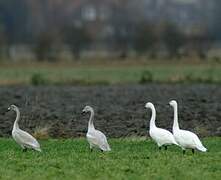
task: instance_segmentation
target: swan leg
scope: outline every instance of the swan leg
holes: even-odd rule
[[[159,150],[161,150],[161,146],[159,146]]]
[[[167,150],[167,146],[166,145],[164,146],[165,150]]]
[[[192,151],[193,155],[195,152],[195,150],[193,148]]]
[[[27,152],[27,148],[23,148],[22,152],[23,150],[23,152]]]
[[[186,151],[183,149],[183,155],[184,155]]]
[[[93,148],[91,144],[90,143],[90,147],[89,148],[91,153],[93,150]]]

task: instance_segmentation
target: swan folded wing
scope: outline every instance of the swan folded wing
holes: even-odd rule
[[[27,147],[36,149],[40,149],[40,146],[36,139],[28,133],[24,131],[20,130],[21,131],[16,132],[16,137],[23,145]]]
[[[185,146],[189,148],[195,148],[197,145],[196,139],[198,139],[198,137],[193,133],[189,131],[184,130],[180,130],[180,132],[179,132],[181,137],[179,139],[180,142]]]
[[[159,141],[161,145],[166,144],[176,144],[176,143],[173,137],[172,133],[171,133],[168,131],[164,129],[158,128],[157,131],[157,141]]]
[[[107,137],[103,134],[101,138],[101,141],[100,148],[105,151],[110,151],[111,150],[106,138]]]
[[[202,144],[200,140],[197,135],[189,131],[184,130],[180,130],[178,140],[180,145],[184,147],[185,148],[189,148],[196,149],[201,151],[206,152],[207,150]]]
[[[92,132],[91,132],[87,134],[87,136],[93,144],[97,145],[98,146],[103,150],[106,151],[110,150],[110,148],[105,135],[101,132],[97,130]]]

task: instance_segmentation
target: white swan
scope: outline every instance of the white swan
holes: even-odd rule
[[[24,131],[19,128],[18,122],[20,118],[20,112],[17,106],[13,105],[11,105],[8,109],[8,110],[12,110],[16,112],[16,119],[14,123],[12,132],[12,136],[17,143],[22,147],[23,151],[26,151],[28,149],[33,149],[37,151],[41,152],[40,146],[36,139],[33,137],[28,133]]]
[[[165,147],[165,151],[167,149],[167,145],[171,145],[173,144],[178,145],[175,140],[172,134],[172,133],[167,130],[160,128],[156,127],[155,123],[156,115],[156,111],[154,106],[151,102],[147,102],[145,106],[146,108],[150,108],[152,110],[152,114],[150,122],[150,126],[149,133],[151,137],[157,144],[160,150],[163,145]]]
[[[101,149],[103,151],[110,151],[111,149],[107,141],[107,139],[105,135],[100,131],[95,129],[94,126],[93,122],[94,116],[94,112],[93,108],[89,106],[85,106],[85,107],[82,112],[83,113],[89,112],[91,113],[90,118],[88,124],[88,130],[86,136],[90,146],[91,152],[93,147],[97,147]]]
[[[197,135],[191,132],[186,130],[182,130],[179,128],[178,119],[178,111],[177,102],[174,100],[173,100],[168,103],[174,108],[174,117],[173,130],[173,134],[176,141],[181,147],[183,149],[183,153],[185,153],[185,149],[190,148],[188,149],[192,149],[193,154],[194,153],[194,149],[196,149],[203,152],[206,152],[207,150],[202,144],[200,140]]]

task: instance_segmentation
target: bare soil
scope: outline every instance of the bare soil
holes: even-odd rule
[[[89,105],[93,107],[95,111],[95,127],[107,134],[108,137],[146,136],[149,128],[149,122],[151,114],[150,110],[143,108],[146,102],[151,101],[155,105],[157,112],[157,117],[156,122],[159,127],[166,128],[171,131],[173,120],[173,109],[167,103],[174,98],[178,101],[179,121],[181,128],[191,130],[202,136],[221,136],[221,85],[201,85],[203,84],[187,85],[148,84],[146,85],[103,86],[82,87],[64,86],[33,87],[31,86],[7,87],[0,87],[0,121],[0,136],[10,136],[15,118],[15,112],[6,112],[10,104],[16,104],[20,109],[21,113],[20,128],[24,129],[32,133],[38,128],[47,128],[50,136],[55,138],[64,137],[74,137],[85,136],[87,129],[89,114],[82,116],[81,112],[85,105]]]

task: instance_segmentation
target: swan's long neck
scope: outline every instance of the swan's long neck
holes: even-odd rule
[[[91,112],[90,118],[88,124],[88,129],[94,129],[94,123],[93,125],[94,115],[94,111],[92,109]]]
[[[173,131],[179,129],[178,118],[178,108],[176,104],[174,107],[173,105],[174,111],[174,118],[173,127]]]
[[[16,119],[13,126],[13,129],[18,129],[19,127],[18,122],[20,118],[20,112],[18,108],[17,107],[15,111],[16,113]]]
[[[152,112],[150,123],[150,128],[152,128],[156,127],[155,123],[156,115],[156,111],[154,107],[150,107]]]

